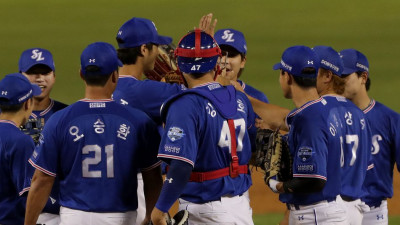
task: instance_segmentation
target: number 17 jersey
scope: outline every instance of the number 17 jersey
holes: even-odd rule
[[[122,212],[137,210],[137,169],[150,169],[161,164],[156,157],[158,148],[159,138],[156,126],[144,112],[129,107],[125,107],[111,100],[91,100],[83,99],[54,114],[46,124],[38,145],[29,161],[35,168],[51,176],[59,176],[60,184],[60,205],[69,208],[92,212]]]

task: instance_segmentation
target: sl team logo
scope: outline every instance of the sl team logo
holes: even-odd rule
[[[39,49],[34,49],[33,51],[32,49],[32,54],[31,58],[37,61],[42,61],[46,58],[42,57],[43,52],[39,51]]]
[[[178,127],[170,127],[167,133],[168,138],[173,142],[178,140],[185,136],[185,134],[183,130],[184,129],[182,129]]]
[[[226,30],[225,29],[224,34],[221,38],[224,40],[226,40],[226,42],[233,42],[236,40],[234,39],[233,38],[234,32],[233,34],[230,30]]]

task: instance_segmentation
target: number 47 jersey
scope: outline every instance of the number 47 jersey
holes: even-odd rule
[[[160,163],[156,156],[160,139],[156,126],[144,112],[129,107],[125,107],[111,100],[89,100],[83,99],[54,114],[46,124],[38,145],[29,161],[35,168],[51,176],[59,176],[60,184],[60,205],[69,208],[92,212],[123,212],[137,210],[137,181],[136,177],[138,169],[144,170],[153,168]]]

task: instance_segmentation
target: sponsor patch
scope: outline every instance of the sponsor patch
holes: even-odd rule
[[[301,146],[303,147],[300,147],[297,153],[298,158],[303,162],[305,162],[309,161],[309,160],[312,156],[312,148],[305,146]]]
[[[170,127],[168,130],[168,131],[167,135],[169,139],[173,142],[178,140],[185,136],[184,131],[184,130],[178,127]]]
[[[298,164],[297,167],[297,172],[300,173],[314,173],[316,170],[316,165],[312,163],[308,164]]]
[[[164,151],[170,153],[174,153],[178,154],[179,153],[181,149],[180,146],[166,145],[168,144],[164,145]]]
[[[93,102],[89,104],[89,107],[92,108],[106,108],[106,103],[97,102]]]

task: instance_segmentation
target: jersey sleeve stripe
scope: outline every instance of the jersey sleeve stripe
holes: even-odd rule
[[[315,174],[293,174],[293,177],[308,178],[317,178],[325,180],[326,180],[328,179],[324,176],[319,175]]]
[[[148,171],[153,169],[160,165],[161,165],[161,161],[158,161],[158,162],[148,167],[144,168],[141,169],[142,172]]]
[[[46,174],[50,176],[56,177],[56,173],[53,173],[37,165],[30,159],[28,161],[33,167]]]
[[[30,187],[28,187],[24,188],[20,193],[19,191],[19,196],[21,196],[26,192],[30,190]]]
[[[180,160],[190,164],[194,167],[194,165],[193,161],[190,160],[186,158],[178,156],[170,155],[162,154],[158,154],[158,157],[161,158],[166,158]]]

